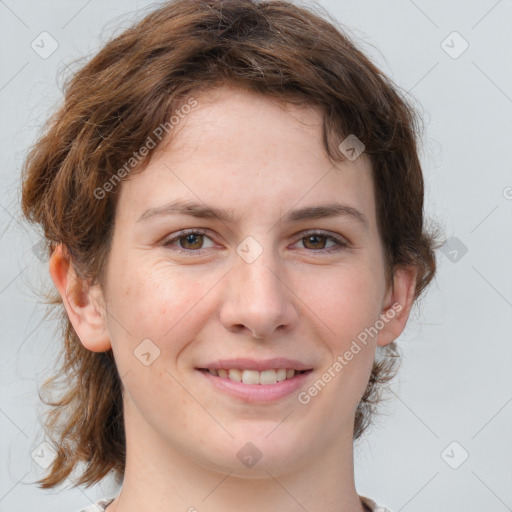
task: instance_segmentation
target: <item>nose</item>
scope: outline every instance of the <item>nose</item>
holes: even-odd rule
[[[234,267],[226,277],[227,281],[220,310],[220,320],[224,327],[231,332],[240,332],[247,331],[252,337],[260,339],[268,338],[279,332],[288,332],[296,326],[299,316],[297,306],[298,299],[294,293],[288,277],[282,266],[275,259],[267,250],[256,261],[249,263],[237,257]]]

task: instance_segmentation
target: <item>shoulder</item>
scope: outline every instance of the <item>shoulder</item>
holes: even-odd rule
[[[391,512],[389,509],[383,506],[379,506],[375,501],[367,497],[363,496],[360,495],[361,500],[366,507],[367,507],[369,511],[374,512]]]
[[[85,508],[87,509],[83,509],[79,512],[104,512],[106,507],[116,498],[107,498],[99,501],[89,507]]]

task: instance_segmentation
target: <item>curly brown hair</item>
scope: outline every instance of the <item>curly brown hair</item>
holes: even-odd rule
[[[65,83],[63,104],[45,125],[44,131],[27,156],[23,171],[22,210],[28,220],[42,225],[48,255],[60,244],[67,250],[77,276],[92,284],[104,282],[102,273],[109,251],[119,185],[98,199],[98,193],[136,153],[139,159],[132,173],[144,170],[155,147],[141,155],[138,151],[157,126],[164,125],[189,95],[229,83],[285,102],[320,107],[323,117],[323,144],[328,155],[334,162],[344,159],[338,143],[351,133],[363,142],[372,165],[379,233],[383,242],[387,281],[391,284],[395,269],[406,265],[418,271],[414,299],[418,299],[435,274],[436,235],[428,231],[424,218],[424,183],[418,153],[419,117],[401,91],[358,48],[336,21],[325,13],[284,0],[175,0],[166,2],[112,40]],[[92,352],[83,347],[65,311],[60,295],[53,290],[46,299],[61,315],[64,345],[58,373],[44,383],[42,389],[51,391],[61,376],[67,385],[64,393],[43,403],[51,406],[43,426],[57,453],[48,475],[37,482],[43,488],[51,488],[63,482],[80,462],[87,464],[76,485],[97,483],[110,472],[123,477],[126,452],[123,412],[123,386],[111,351]],[[395,376],[400,356],[395,342],[379,349],[367,387],[355,415],[354,440],[365,431],[380,399],[382,387]]]

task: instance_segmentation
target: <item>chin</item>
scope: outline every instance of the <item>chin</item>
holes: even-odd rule
[[[243,434],[222,444],[217,445],[218,448],[215,453],[202,453],[202,465],[208,469],[236,477],[248,479],[269,478],[269,473],[274,476],[292,471],[294,466],[300,465],[300,459],[307,457],[298,449],[304,447],[303,436],[294,439],[283,432],[271,431],[276,427],[275,423],[272,428],[266,428],[264,433],[251,433],[251,429],[246,426]]]

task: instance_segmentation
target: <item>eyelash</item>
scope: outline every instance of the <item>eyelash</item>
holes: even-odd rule
[[[208,236],[208,231],[200,228],[196,228],[194,229],[184,230],[177,233],[176,235],[162,243],[163,246],[179,253],[183,254],[200,256],[202,253],[210,248],[202,249],[183,249],[177,246],[174,246],[173,243],[190,234],[199,234]],[[326,253],[328,254],[340,251],[349,247],[349,243],[342,239],[321,230],[312,230],[302,233],[298,241],[309,236],[318,235],[322,236],[338,244],[328,249],[309,250],[305,249],[308,252],[316,254],[321,253]]]

